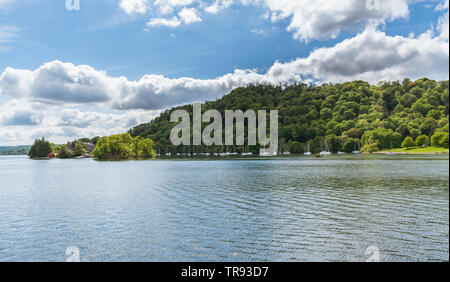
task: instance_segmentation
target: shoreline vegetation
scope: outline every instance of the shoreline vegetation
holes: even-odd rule
[[[24,146],[0,146],[0,156],[6,156],[23,155],[27,155],[31,147],[32,146],[26,145],[22,145]]]
[[[433,146],[429,146],[427,147],[421,147],[403,148],[399,148],[390,150],[386,150],[378,152],[374,152],[374,153],[379,154],[449,154],[449,150],[450,149],[441,147]]]
[[[300,154],[314,155],[324,153],[329,154],[360,153],[395,154],[448,154],[449,142],[449,80],[439,82],[425,78],[414,81],[405,78],[403,81],[383,82],[373,85],[363,81],[355,81],[343,83],[315,85],[297,84],[288,86],[262,85],[251,85],[237,89],[219,99],[202,103],[202,113],[212,109],[218,110],[223,116],[226,110],[242,111],[279,110],[279,151],[281,155]],[[63,145],[54,145],[43,139],[35,141],[44,149],[30,149],[29,157],[70,158],[92,157],[101,160],[152,159],[156,157],[216,156],[224,157],[259,155],[260,146],[191,146],[187,145],[173,146],[170,141],[170,133],[175,124],[170,121],[171,112],[180,109],[186,110],[192,119],[193,105],[189,104],[167,110],[148,123],[141,124],[131,129],[127,133],[105,137],[85,138]],[[245,144],[248,140],[247,123],[245,123]],[[209,124],[202,123],[202,130]]]
[[[52,159],[56,158],[63,159],[74,159],[93,158],[97,160],[110,160],[114,161],[125,160],[146,160],[155,158],[155,154],[153,150],[153,141],[149,139],[140,137],[133,138],[127,133],[118,135],[114,135],[107,137],[96,137],[92,139],[81,139],[69,142],[65,145],[55,145],[44,139],[36,139],[28,154],[31,159]]]
[[[363,81],[356,81],[333,84],[326,83],[318,86],[302,84],[288,85],[251,85],[237,89],[219,99],[202,103],[202,113],[214,109],[219,111],[224,116],[226,110],[256,111],[261,110],[279,110],[279,149],[282,153],[301,154],[306,153],[314,155],[322,152],[337,154],[357,152],[372,153],[399,148],[427,147],[431,146],[449,149],[449,80],[439,82],[425,78],[414,81],[407,79],[401,81],[383,82],[373,85]],[[165,111],[149,123],[141,124],[129,130],[131,137],[139,136],[152,139],[155,144],[155,150],[159,156],[182,156],[188,154],[217,155],[247,152],[255,155],[259,154],[259,146],[173,146],[170,141],[170,134],[174,124],[170,122],[171,113],[181,109],[189,112],[192,124],[193,104],[173,108]],[[248,144],[247,124],[245,124],[245,144]],[[209,124],[203,122],[201,131]]]

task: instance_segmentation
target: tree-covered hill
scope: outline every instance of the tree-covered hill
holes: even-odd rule
[[[375,151],[393,147],[398,149],[407,136],[426,145],[434,141],[435,145],[448,147],[449,116],[449,80],[440,82],[424,78],[416,81],[406,79],[401,82],[384,82],[374,85],[361,81],[356,81],[337,84],[326,84],[315,86],[302,84],[284,87],[268,85],[253,85],[235,90],[220,99],[202,104],[202,112],[211,109],[218,109],[223,115],[225,110],[279,110],[279,128],[280,148],[284,149],[286,143],[292,153],[303,153],[305,144],[309,141],[312,152],[318,152],[326,137],[332,152],[343,151],[349,152],[357,148],[359,142],[365,151]],[[175,124],[170,122],[170,115],[173,110],[183,108],[192,114],[192,104],[169,109],[152,121],[132,128],[129,132],[132,136],[141,136],[155,141],[155,151],[163,153],[169,151],[173,153],[180,152],[180,148],[173,147],[170,142],[170,131]],[[196,151],[212,150],[204,148],[195,148]],[[257,151],[256,147],[250,149]]]
[[[0,155],[27,155],[31,147],[32,146],[0,146]]]

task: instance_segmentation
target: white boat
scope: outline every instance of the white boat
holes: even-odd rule
[[[386,153],[388,155],[393,155],[396,153],[392,152],[393,149],[393,145],[391,140],[391,151]]]
[[[273,156],[277,156],[278,155],[277,152],[271,152],[273,153],[268,152],[267,152],[260,153],[260,156],[264,156],[268,157],[271,156],[269,157]]]
[[[249,156],[253,155],[253,153],[249,151],[249,147],[248,145],[246,152],[241,153],[241,156]],[[245,145],[244,148],[245,150]]]
[[[279,154],[284,155],[290,155],[291,154],[289,150],[289,148],[287,144],[285,144],[285,147],[282,153]]]
[[[345,152],[339,151],[338,150],[337,154],[340,155],[347,154]]]
[[[320,152],[320,155],[325,156],[325,155],[329,155],[333,154],[329,151],[328,143],[327,145],[327,141],[325,138],[325,151]]]
[[[311,155],[313,154],[310,152],[310,143],[308,140],[307,151],[303,154],[308,156]]]
[[[360,150],[360,142],[358,138],[358,150],[355,150],[351,153],[356,154],[362,154],[362,152]]]

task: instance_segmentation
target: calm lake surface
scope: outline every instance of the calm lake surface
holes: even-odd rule
[[[302,156],[271,159],[246,159],[202,161],[174,160],[115,162],[97,162],[89,159],[79,160],[30,160],[25,157],[0,157],[0,261],[66,261],[66,248],[73,246],[79,247],[81,261],[365,261],[371,256],[364,253],[369,246],[378,247],[382,261],[449,261],[449,156],[330,156],[322,161]]]

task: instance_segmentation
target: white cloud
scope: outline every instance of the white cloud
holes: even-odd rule
[[[232,3],[233,5],[233,0],[215,0],[213,4],[209,5],[206,5],[204,8],[205,12],[212,14],[216,14],[221,10],[228,8]]]
[[[444,40],[449,40],[449,12],[447,11],[444,15],[439,18],[439,20],[437,29],[440,33],[440,37]]]
[[[440,36],[434,37],[431,30],[417,37],[388,36],[384,32],[378,31],[373,28],[368,28],[363,32],[330,48],[321,48],[314,51],[306,58],[301,58],[285,64],[276,63],[267,73],[274,77],[289,77],[296,73],[303,76],[310,76],[318,80],[335,82],[359,79],[375,82],[382,80],[395,80],[407,77],[414,79],[426,76],[432,78],[440,80],[448,79],[448,73],[449,43]]]
[[[181,24],[180,20],[175,16],[171,18],[154,18],[150,20],[147,24],[148,27],[152,27],[163,26],[174,28],[180,26]]]
[[[437,11],[448,10],[449,8],[449,0],[444,0],[444,1],[438,4],[435,9]]]
[[[147,0],[122,0],[119,2],[119,6],[125,13],[130,14],[138,13],[139,14],[145,14],[149,8],[149,1]]]
[[[200,17],[197,14],[197,13],[196,9],[192,8],[183,8],[178,14],[183,23],[188,25],[189,24],[202,21]]]
[[[407,18],[409,14],[408,4],[408,0],[380,0],[380,10],[373,10],[366,8],[366,0],[298,0],[294,1],[288,0],[247,0],[243,3],[261,5],[270,11],[270,20],[275,21],[288,19],[290,22],[286,30],[294,33],[294,38],[305,41],[313,39],[334,38],[338,36],[343,29],[349,29],[359,25],[363,27],[374,22],[382,22],[394,20],[400,18]]]
[[[62,63],[58,61],[54,61],[43,65],[34,71],[8,68],[0,75],[0,95],[11,94],[15,97],[33,97],[33,99],[55,103],[96,103],[108,101],[109,97],[120,90],[114,89],[114,85],[110,85],[110,80],[103,71],[98,71],[91,67],[86,65],[75,66],[69,63]]]
[[[409,17],[409,5],[416,1],[410,0],[375,0],[380,2],[379,7],[368,5],[366,0],[243,0],[216,0],[212,1],[200,0],[156,0],[152,2],[145,0],[121,0],[121,8],[127,13],[137,12],[144,13],[151,7],[157,12],[149,23],[154,25],[178,27],[180,22],[187,24],[201,21],[201,11],[211,14],[216,14],[220,11],[229,7],[234,3],[240,3],[244,5],[253,5],[264,9],[263,16],[272,21],[284,20],[288,21],[287,31],[293,32],[294,38],[304,41],[319,39],[335,38],[344,30],[363,30],[370,25],[381,24],[398,19]],[[437,5],[437,9],[445,9],[448,4],[448,0]],[[177,20],[166,16],[178,16]]]
[[[331,47],[316,49],[309,56],[285,63],[276,62],[266,73],[260,73],[255,70],[238,70],[213,79],[182,78],[172,79],[159,75],[146,75],[137,81],[131,81],[124,77],[111,77],[106,73],[84,65],[76,66],[72,64],[55,61],[47,63],[33,71],[8,68],[0,75],[0,95],[31,100],[53,105],[100,104],[106,107],[123,110],[138,109],[157,110],[180,104],[217,98],[238,87],[253,83],[291,83],[307,80],[338,82],[359,79],[375,82],[382,80],[395,80],[407,77],[414,79],[426,76],[438,80],[448,79],[449,41],[440,35],[434,35],[432,30],[416,37],[388,36],[383,32],[370,27],[352,38],[347,39]]]
[[[199,0],[155,0],[154,3],[154,5],[159,6],[169,6],[173,7],[182,6],[187,6],[192,4],[196,2],[202,2]]]
[[[16,145],[31,144],[35,138],[45,137],[53,142],[61,144],[74,139],[84,137],[102,136],[126,132],[127,130],[136,125],[150,120],[160,113],[160,111],[135,110],[131,111],[116,111],[98,105],[90,111],[82,110],[77,107],[43,104],[20,98],[0,105],[0,145]]]

